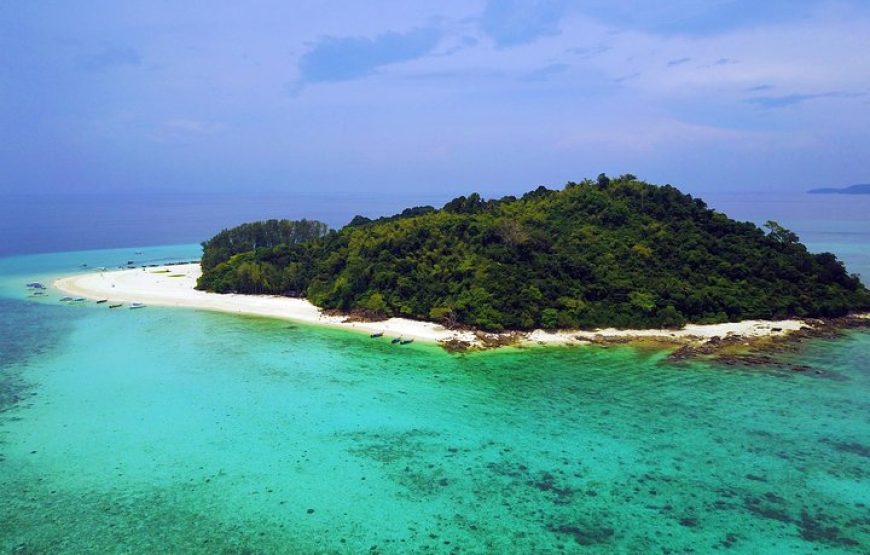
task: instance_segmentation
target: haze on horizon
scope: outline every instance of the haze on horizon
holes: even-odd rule
[[[858,0],[697,0],[675,0],[654,8],[647,2],[620,0],[402,3],[396,2],[212,2],[200,6],[138,1],[73,3],[9,2],[0,9],[0,193],[37,192],[363,192],[380,195],[432,192],[497,196],[607,173],[633,173],[651,182],[672,183],[692,192],[731,190],[794,190],[867,182],[870,151],[870,32],[870,3]]]

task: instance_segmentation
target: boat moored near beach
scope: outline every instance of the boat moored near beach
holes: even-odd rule
[[[143,304],[138,302],[133,302],[135,303],[131,303],[129,307],[131,309],[138,309],[145,308],[146,305]]]
[[[397,344],[403,341],[403,338],[400,336],[401,337],[393,338],[391,341],[392,344]]]
[[[370,336],[370,338],[379,338],[383,336],[384,334],[384,332],[382,331],[380,332],[372,333]]]
[[[96,301],[96,304],[103,304],[109,301],[107,300],[109,299],[100,299]]]
[[[117,303],[119,304],[115,304],[109,305],[109,308],[112,309],[121,307],[124,305],[121,303]]]

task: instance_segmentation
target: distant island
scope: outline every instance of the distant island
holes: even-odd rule
[[[338,231],[314,221],[269,220],[224,230],[203,244],[202,273],[196,288],[208,291],[305,297],[314,305],[369,319],[399,317],[436,322],[450,328],[467,327],[491,331],[505,330],[680,327],[687,323],[710,324],[745,320],[840,316],[870,308],[870,291],[831,253],[811,254],[794,233],[771,221],[765,231],[752,223],[735,221],[670,185],[654,186],[627,174],[613,180],[602,174],[596,180],[572,181],[559,191],[540,187],[521,196],[485,200],[475,193],[453,199],[439,209],[429,206],[410,208],[394,216],[374,219],[358,216]]]
[[[813,194],[870,194],[870,184],[858,184],[841,188],[818,188],[809,190],[808,193]]]

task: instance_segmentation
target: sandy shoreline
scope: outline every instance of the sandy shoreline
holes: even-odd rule
[[[199,264],[186,264],[73,275],[55,280],[54,286],[65,293],[94,300],[107,299],[111,302],[131,303],[138,302],[155,306],[182,307],[256,316],[270,317],[305,323],[341,328],[370,334],[383,332],[385,336],[398,337],[433,343],[452,340],[471,341],[475,339],[472,333],[447,330],[438,324],[395,318],[379,322],[346,322],[344,317],[327,315],[306,300],[279,296],[228,294],[221,294],[199,291],[194,288],[201,271]]]
[[[138,302],[148,305],[193,308],[239,314],[269,317],[345,329],[369,334],[383,332],[386,337],[402,337],[429,343],[464,342],[476,347],[484,344],[479,337],[470,331],[449,330],[437,324],[398,318],[377,322],[347,322],[344,317],[327,315],[306,300],[287,297],[208,293],[194,288],[201,271],[198,264],[177,265],[79,274],[58,279],[53,283],[56,288],[68,294],[96,300],[107,299],[111,302],[131,303]],[[532,345],[573,345],[591,342],[647,339],[691,343],[702,343],[712,338],[733,335],[752,338],[782,335],[809,326],[805,321],[793,320],[767,321],[756,320],[710,325],[688,325],[680,330],[631,330],[607,329],[588,331],[565,330],[556,332],[536,331],[519,335],[519,344]]]

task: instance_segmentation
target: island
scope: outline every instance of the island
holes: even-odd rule
[[[71,294],[115,301],[192,307],[273,317],[352,329],[378,337],[420,339],[458,350],[502,345],[565,344],[651,340],[679,344],[684,355],[705,352],[710,345],[728,346],[748,338],[771,338],[830,329],[830,322],[850,319],[866,325],[870,291],[831,253],[810,253],[795,234],[772,220],[762,229],[752,223],[736,221],[671,186],[654,186],[627,174],[613,179],[602,174],[597,179],[569,183],[559,191],[540,187],[523,195],[486,200],[476,193],[456,198],[441,207],[413,207],[393,216],[372,219],[360,215],[337,231],[315,220],[268,220],[226,229],[203,243],[202,263],[167,268],[146,268],[87,274],[60,279],[55,286]]]
[[[506,330],[681,327],[687,323],[710,324],[756,319],[841,316],[870,307],[870,294],[856,275],[850,275],[833,253],[810,253],[794,233],[770,221],[765,232],[753,223],[735,221],[671,186],[654,186],[627,175],[612,180],[603,174],[596,181],[570,182],[560,191],[541,187],[522,196],[485,200],[477,194],[455,198],[439,209],[423,206],[374,220],[358,216],[340,230],[328,231],[324,225],[311,222],[262,222],[225,230],[205,242],[199,290],[304,297],[317,306],[370,319],[401,317],[498,332]]]
[[[840,188],[818,188],[809,190],[808,193],[813,194],[870,194],[870,184],[858,184]]]

